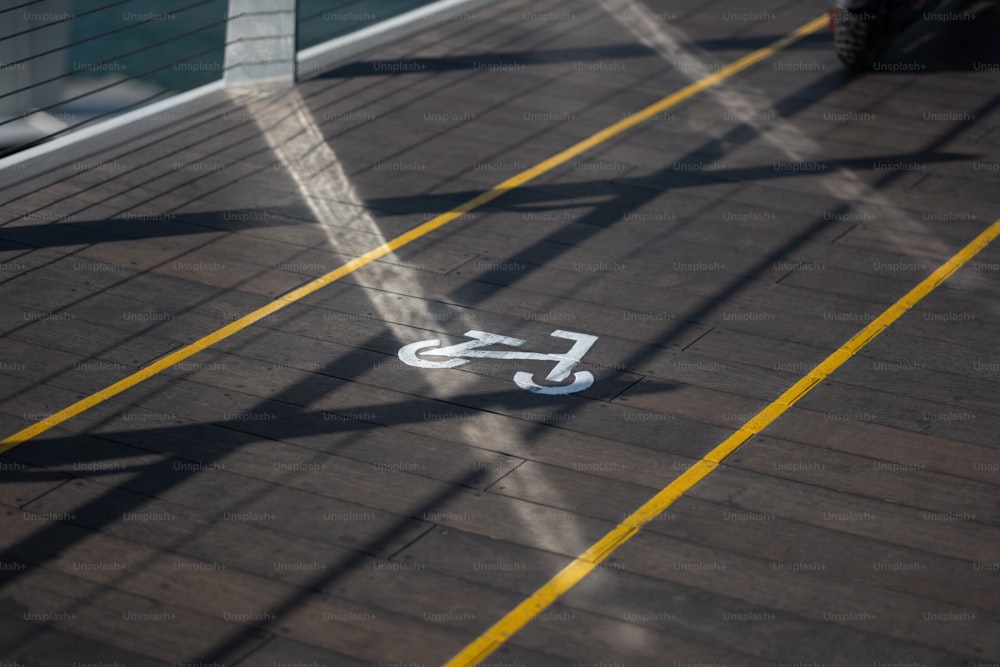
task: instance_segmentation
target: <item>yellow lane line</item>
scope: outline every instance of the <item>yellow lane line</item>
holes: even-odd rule
[[[613,124],[530,168],[515,175],[477,196],[323,275],[277,298],[273,301],[190,344],[185,346],[95,393],[0,441],[0,454],[22,444],[233,335],[245,329],[261,319],[311,294],[480,207],[567,162],[575,157],[660,113],[729,78],[826,25],[826,18],[823,14],[768,46],[747,55],[714,73],[662,99],[626,118]]]
[[[821,382],[867,345],[1000,235],[1000,218],[973,240],[829,356],[672,482],[657,493],[619,524],[447,662],[443,667],[471,667],[483,660],[584,578],[615,551],[714,470],[732,453],[771,424]]]

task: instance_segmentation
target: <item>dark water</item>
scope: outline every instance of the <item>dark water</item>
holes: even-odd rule
[[[209,82],[222,76],[227,0],[133,0],[100,10],[109,0],[71,0],[70,11],[75,18],[71,22],[70,66],[76,76],[94,77],[112,74],[154,84],[162,88],[181,91]],[[302,49],[429,3],[431,0],[299,0],[298,48]]]

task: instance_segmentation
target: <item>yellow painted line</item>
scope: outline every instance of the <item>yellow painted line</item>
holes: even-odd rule
[[[99,391],[0,441],[0,454],[22,444],[231,336],[245,329],[261,319],[311,294],[480,207],[567,162],[577,156],[664,111],[729,78],[826,25],[825,13],[769,45],[744,57],[700,80],[611,125],[555,155],[513,176],[479,195],[325,274],[277,298],[273,301],[192,343],[185,346]]]
[[[719,466],[727,457],[781,416],[811,390],[867,345],[1000,235],[1000,218],[973,240],[829,356],[672,482],[661,490],[614,528],[447,662],[443,667],[472,667],[483,660],[584,578],[616,550]]]

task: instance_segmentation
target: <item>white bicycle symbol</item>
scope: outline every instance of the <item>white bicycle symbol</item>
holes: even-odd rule
[[[564,385],[540,385],[535,382],[532,374],[524,371],[517,371],[513,378],[518,387],[538,394],[567,394],[585,390],[594,383],[594,375],[588,371],[572,371],[597,340],[597,336],[555,329],[550,336],[576,341],[567,353],[559,354],[479,349],[492,345],[522,346],[526,340],[470,329],[464,335],[474,340],[441,348],[441,339],[426,340],[408,344],[398,351],[399,359],[410,366],[425,368],[454,368],[468,363],[475,358],[534,360],[555,362],[555,366],[544,379],[549,383],[561,383],[572,375],[572,382]],[[434,361],[422,358],[421,354],[434,357],[447,357],[442,361]]]

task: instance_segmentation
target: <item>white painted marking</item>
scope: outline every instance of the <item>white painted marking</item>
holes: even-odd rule
[[[703,92],[726,109],[723,116],[754,128],[762,140],[791,160],[803,162],[824,154],[823,147],[772,107],[775,95],[750,86],[745,79],[730,79]],[[599,4],[637,39],[655,51],[679,72],[693,81],[725,64],[695,45],[695,41],[675,26],[654,20],[656,13],[640,0],[598,0]],[[900,207],[879,190],[869,185],[850,168],[834,168],[816,182],[816,186],[825,190],[837,201],[854,204],[853,209],[859,212],[878,211],[877,219],[915,226],[914,232],[926,235],[929,243],[945,256],[950,256],[946,242],[930,229],[935,223],[918,220],[915,214]],[[709,113],[689,121],[687,129],[719,140],[730,127],[703,120],[712,118]],[[875,224],[872,229],[890,241],[895,228]],[[900,248],[900,254],[908,254]],[[775,184],[768,187],[781,187]]]
[[[521,346],[527,341],[498,334],[469,329],[464,335],[474,340],[440,348],[440,338],[415,342],[402,347],[398,352],[399,359],[410,366],[425,368],[452,368],[467,364],[474,358],[514,360],[549,361],[556,363],[544,380],[551,383],[564,382],[572,373],[573,381],[569,384],[540,385],[535,382],[532,374],[524,371],[515,372],[514,380],[518,387],[535,393],[546,394],[567,394],[584,390],[593,384],[594,378],[590,371],[571,372],[598,339],[598,336],[562,330],[554,330],[550,336],[575,341],[567,353],[546,353],[480,349],[492,345]],[[446,358],[439,361],[425,359],[422,355]]]

